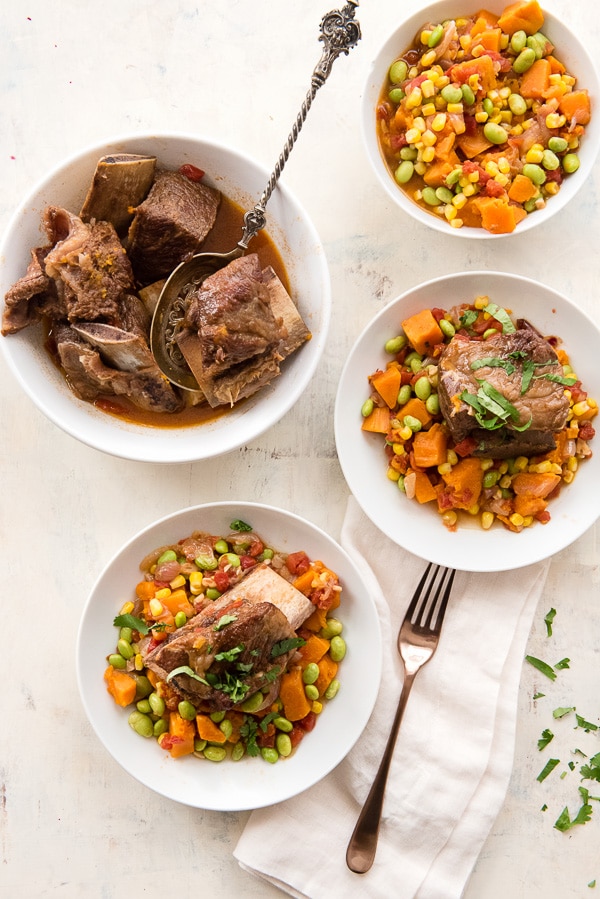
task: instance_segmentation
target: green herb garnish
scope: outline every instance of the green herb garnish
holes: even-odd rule
[[[230,523],[231,530],[241,532],[251,532],[253,529],[251,525],[239,519],[236,519]]]
[[[478,319],[478,314],[475,310],[467,309],[460,318],[459,323],[461,327],[468,330],[474,323]]]
[[[305,645],[306,641],[302,638],[298,637],[294,637],[285,639],[274,644],[273,645],[270,652],[271,658],[275,658],[301,646]]]
[[[184,665],[185,666],[180,666],[172,670],[168,675],[166,681],[167,683],[174,677],[179,674],[185,674],[193,679],[198,681],[202,683],[207,686],[211,686],[210,685],[207,680],[195,673],[191,667]]]
[[[550,679],[555,680],[557,676],[553,668],[545,662],[530,655],[528,655],[524,658],[534,667]]]
[[[547,631],[547,635],[548,637],[552,636],[552,627],[553,621],[556,615],[556,609],[551,608],[544,618],[544,621],[546,625]]]
[[[233,661],[242,653],[245,645],[241,644],[228,650],[221,651],[214,656],[215,660],[220,661]]]
[[[214,631],[219,631],[237,620],[237,615],[233,615],[225,614],[219,620],[213,627]]]
[[[141,635],[147,635],[150,631],[150,626],[143,620],[129,613],[116,616],[113,621],[113,625],[117,627],[128,627],[139,632]]]
[[[538,782],[542,782],[558,765],[561,761],[558,759],[550,758],[544,767],[541,771],[536,778]]]
[[[599,728],[599,726],[593,723],[586,721],[581,715],[576,715],[577,726],[582,728],[589,732],[590,731],[597,731]],[[600,753],[598,757],[600,759]]]
[[[502,334],[508,334],[513,333],[517,330],[515,326],[506,310],[494,303],[490,303],[482,310],[487,313],[488,313],[497,321],[502,325]]]
[[[553,826],[561,832],[566,832],[572,827],[579,824],[584,824],[590,820],[593,811],[589,801],[589,793],[585,788],[579,787],[579,791],[582,797],[582,804],[575,817],[571,820],[569,812],[566,806]]]
[[[544,749],[551,741],[554,737],[554,735],[547,727],[542,733],[541,737],[537,742],[539,752]]]
[[[564,717],[573,711],[575,707],[559,707],[554,709],[552,714],[555,719],[560,719]]]
[[[589,764],[582,765],[580,771],[582,779],[588,779],[600,782],[600,752],[599,752],[589,760]]]
[[[258,728],[257,721],[253,718],[247,715],[246,719],[240,728],[240,735],[244,738],[248,755],[255,758],[259,753],[259,748],[256,739]]]
[[[271,683],[276,680],[281,672],[280,666],[274,666],[272,669],[265,673],[263,680],[264,683]]]
[[[563,659],[556,663],[554,666],[555,669],[558,670],[568,669],[570,666],[570,659],[568,658],[563,658]]]

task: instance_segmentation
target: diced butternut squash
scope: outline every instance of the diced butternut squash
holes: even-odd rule
[[[373,387],[379,394],[390,409],[393,409],[397,402],[398,393],[401,385],[401,373],[399,369],[396,365],[391,365],[383,371],[379,371],[370,377],[370,382]]]
[[[500,28],[488,28],[477,33],[473,40],[473,46],[481,46],[487,50],[491,50],[495,52],[500,52],[501,40],[501,35],[502,33]]]
[[[529,177],[518,173],[515,177],[508,191],[508,195],[511,200],[520,203],[524,203],[536,195],[537,189]]]
[[[424,309],[412,316],[402,322],[402,326],[407,339],[417,352],[423,355],[431,351],[434,346],[443,342],[444,336],[437,321],[429,309]]]
[[[543,12],[537,0],[519,0],[506,6],[498,20],[498,25],[506,34],[512,35],[517,31],[524,30],[528,35],[532,35],[540,30],[544,23],[544,17]]]
[[[166,608],[170,611],[173,616],[182,610],[188,618],[193,616],[195,610],[188,600],[186,592],[184,589],[175,589],[168,597],[164,597],[161,601]]]
[[[570,123],[575,122],[576,124],[585,125],[589,123],[591,115],[591,107],[589,94],[587,90],[581,89],[564,94],[559,103],[559,109],[565,116]]]
[[[299,648],[298,652],[302,659],[302,664],[308,664],[312,662],[317,663],[328,651],[330,647],[330,641],[313,633],[307,640],[305,644]]]
[[[215,743],[222,743],[226,742],[226,737],[224,733],[212,719],[207,714],[198,714],[196,717],[196,726],[200,739]]]
[[[415,478],[414,482],[415,494],[415,499],[421,504],[433,501],[437,499],[437,494],[426,472],[422,471],[414,471],[413,474]]]
[[[390,429],[390,412],[389,408],[376,406],[370,414],[364,418],[361,426],[362,430],[370,432],[387,434]]]
[[[126,672],[121,670],[116,669],[110,664],[104,673],[108,691],[118,706],[125,707],[134,701],[136,694],[136,682],[134,678]]]
[[[566,68],[563,63],[551,54],[546,57],[550,63],[551,69],[552,74],[563,74],[566,72]]]
[[[561,479],[559,475],[551,473],[521,472],[513,478],[511,486],[516,495],[525,495],[544,498],[548,496],[560,482]]]
[[[514,502],[514,511],[524,517],[533,516],[546,509],[548,503],[544,498],[525,495],[516,495]]]
[[[305,595],[308,595],[312,589],[313,582],[317,576],[315,569],[311,566],[306,571],[294,579],[293,585],[297,590]]]
[[[517,215],[518,207],[509,204],[506,198],[501,198],[482,196],[477,196],[472,201],[473,205],[477,208],[481,215],[482,227],[493,234],[501,234],[513,232],[516,226],[518,220]]]
[[[188,721],[182,718],[178,712],[171,712],[169,715],[169,735],[173,738],[170,742],[169,750],[172,757],[177,758],[194,753],[194,746],[195,730],[193,721]]]
[[[400,408],[397,414],[398,418],[402,420],[406,416],[410,416],[418,419],[423,427],[427,426],[431,422],[432,418],[431,414],[428,411],[424,402],[417,397],[412,397],[409,401]]]
[[[541,58],[536,60],[526,72],[522,75],[520,85],[520,94],[526,99],[543,99],[550,85],[551,66],[549,62],[546,58]]]
[[[338,663],[332,660],[329,655],[325,655],[318,663],[319,671],[319,676],[315,682],[315,685],[321,697],[329,686],[331,682],[336,676],[338,669]]]
[[[325,627],[327,618],[327,612],[328,610],[315,607],[314,611],[310,615],[303,624],[303,627],[314,633],[318,633],[321,629]]]
[[[473,457],[466,457],[453,466],[450,472],[442,475],[444,481],[452,493],[453,508],[468,509],[477,503],[481,494],[483,479],[483,472],[480,459]]]
[[[456,142],[460,149],[467,158],[472,159],[490,148],[492,144],[485,136],[482,128],[477,128],[473,133],[469,134],[464,133],[458,137]]]
[[[422,430],[414,434],[413,445],[413,456],[415,465],[421,468],[426,468],[440,465],[446,462],[447,456],[447,437],[446,432],[440,423],[434,422],[429,430]]]
[[[306,695],[302,675],[302,670],[298,667],[294,667],[288,671],[282,676],[280,688],[280,698],[283,704],[285,716],[289,721],[298,721],[305,717],[311,710],[311,704]]]
[[[487,54],[483,54],[482,56],[459,63],[454,64],[448,69],[447,74],[451,81],[462,84],[470,81],[471,77],[477,75],[479,82],[478,92],[486,93],[497,86],[497,78],[492,58]]]

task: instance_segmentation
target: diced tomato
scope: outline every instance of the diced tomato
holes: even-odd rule
[[[455,445],[454,449],[457,454],[462,457],[471,456],[477,445],[477,440],[473,437],[467,437]]]
[[[299,552],[290,553],[286,560],[286,565],[291,574],[298,575],[305,573],[310,568],[310,560],[305,551],[297,551]]]
[[[264,545],[262,541],[258,539],[253,540],[248,550],[248,556],[255,557],[261,554],[264,550]]]
[[[243,555],[239,557],[242,570],[247,570],[252,567],[256,565],[256,559],[249,555]]]
[[[292,730],[289,734],[290,739],[293,749],[300,743],[304,736],[305,732],[302,727],[295,723]]]
[[[224,571],[215,571],[213,576],[217,590],[221,593],[228,589],[230,582],[229,574]]]
[[[179,169],[179,173],[183,175],[193,182],[197,182],[201,181],[205,174],[205,172],[196,166],[192,164],[182,164]]]
[[[436,320],[438,322],[444,318],[445,314],[445,310],[438,307],[433,307],[431,310],[432,315]]]
[[[183,738],[179,736],[168,734],[170,733],[165,733],[162,737],[160,741],[160,746],[164,749],[170,751],[175,744],[183,743]]]
[[[545,511],[541,511],[534,516],[536,520],[542,524],[547,524],[550,520],[551,517],[549,511],[543,510]]]
[[[305,732],[309,732],[313,730],[316,724],[317,719],[317,715],[311,711],[304,718],[300,720],[299,724]]]
[[[490,197],[502,197],[505,193],[505,188],[495,180],[493,178],[489,178],[486,182],[485,187],[485,194]]]
[[[398,134],[392,134],[390,138],[390,143],[392,150],[397,151],[405,147],[408,143],[405,132]]]
[[[583,440],[588,441],[592,439],[595,435],[595,430],[589,421],[584,421],[580,424],[579,431],[579,437]]]

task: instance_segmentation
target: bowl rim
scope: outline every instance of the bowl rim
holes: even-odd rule
[[[407,520],[391,521],[389,512],[376,500],[384,488],[385,467],[382,459],[375,473],[376,485],[364,477],[365,467],[370,470],[371,456],[381,452],[382,448],[359,444],[362,434],[359,421],[348,412],[348,394],[355,396],[358,387],[378,365],[375,348],[371,367],[367,371],[359,357],[360,349],[368,342],[381,337],[381,324],[414,295],[428,293],[444,286],[450,281],[467,284],[490,283],[489,295],[494,300],[493,282],[507,282],[512,285],[516,305],[518,296],[534,297],[530,302],[540,302],[539,296],[553,298],[582,325],[594,332],[600,346],[600,329],[590,316],[565,295],[543,283],[526,276],[486,270],[467,270],[436,277],[412,286],[391,300],[366,324],[349,351],[339,381],[334,410],[334,430],[339,462],[348,486],[360,507],[373,524],[399,546],[423,559],[467,571],[492,572],[517,569],[546,559],[566,548],[592,527],[600,514],[600,479],[593,477],[594,471],[588,473],[586,496],[595,492],[598,501],[585,503],[586,515],[576,520],[566,513],[561,520],[562,539],[554,539],[557,530],[544,532],[526,529],[518,535],[498,530],[497,542],[513,554],[491,553],[491,543],[485,544],[484,537],[491,537],[479,527],[469,529],[471,544],[466,546],[466,526],[449,535],[441,522],[437,532],[423,516],[407,528]],[[360,472],[352,456],[353,448],[358,445]],[[426,512],[422,507],[414,507],[416,513]],[[548,303],[548,313],[556,311]],[[407,513],[401,511],[400,518],[405,519]],[[467,288],[464,293],[471,295],[473,291]],[[448,537],[455,537],[454,546]],[[473,545],[482,551],[473,552]],[[516,542],[509,542],[509,538],[516,538]],[[554,520],[559,515],[555,508]]]
[[[292,797],[314,786],[340,764],[360,738],[371,716],[378,697],[383,663],[381,625],[373,592],[365,575],[343,546],[312,521],[286,509],[258,502],[225,500],[181,508],[165,515],[144,526],[123,543],[105,564],[92,585],[81,613],[76,638],[75,664],[78,692],[83,711],[95,735],[109,755],[126,773],[157,794],[193,807],[219,811],[242,811],[268,806]],[[90,657],[84,642],[89,619],[102,599],[102,586],[116,563],[145,544],[155,530],[167,527],[184,518],[199,517],[208,512],[236,517],[242,515],[252,522],[252,513],[273,517],[276,523],[283,518],[290,526],[308,533],[323,546],[325,553],[337,552],[353,582],[347,586],[356,607],[361,607],[361,616],[368,616],[371,640],[368,678],[360,664],[356,669],[360,676],[361,703],[355,708],[350,739],[346,738],[343,748],[330,753],[317,777],[313,777],[314,771],[305,772],[296,786],[290,785],[288,777],[282,778],[271,798],[261,796],[257,789],[247,797],[231,794],[230,783],[226,788],[228,799],[213,795],[212,800],[201,802],[184,791],[157,784],[144,772],[137,771],[116,752],[105,729],[99,727],[93,696],[94,691],[105,693],[100,672],[100,683],[90,684],[86,672]],[[162,760],[159,752],[151,764],[162,771],[170,764],[171,759]],[[126,722],[119,717],[119,725],[123,725],[127,736]],[[260,760],[248,759],[249,763],[262,764]],[[102,668],[107,666],[101,657]]]
[[[156,428],[118,419],[93,409],[93,405],[80,399],[65,385],[67,405],[76,414],[62,414],[62,392],[58,387],[52,390],[52,395],[60,394],[58,406],[41,398],[15,359],[17,334],[9,338],[0,337],[0,351],[17,382],[36,407],[56,426],[83,444],[106,454],[133,461],[172,464],[200,461],[224,455],[261,436],[287,414],[308,387],[321,360],[330,328],[332,309],[331,275],[323,243],[305,207],[293,191],[280,179],[273,196],[279,195],[295,228],[300,226],[310,249],[315,281],[319,283],[319,296],[315,302],[319,309],[319,325],[317,334],[313,329],[311,352],[301,367],[301,377],[291,378],[287,391],[279,391],[277,418],[256,415],[251,418],[252,427],[244,432],[244,423],[250,419],[246,412],[267,396],[266,391],[275,391],[280,378],[243,404],[246,408],[226,412],[222,419],[236,422],[231,429],[217,419],[194,426]],[[29,189],[12,213],[0,239],[0,266],[4,269],[9,253],[9,246],[21,222],[25,221],[36,198],[48,190],[51,184],[74,166],[95,155],[99,158],[117,146],[179,142],[189,146],[196,144],[227,155],[231,159],[248,165],[253,176],[267,184],[270,174],[264,165],[245,151],[210,135],[199,135],[181,131],[154,131],[122,132],[87,144],[52,165]],[[169,455],[154,450],[151,435],[169,431],[176,439],[178,433],[184,437],[169,441]],[[210,428],[223,434],[229,431],[227,439],[220,438],[215,449],[199,438],[203,429]],[[114,441],[114,435],[120,431],[126,439]],[[275,221],[267,230],[282,230]],[[275,244],[285,258],[285,251],[275,239]],[[97,433],[93,423],[98,421],[101,434]],[[288,264],[294,260],[290,249]],[[113,427],[107,427],[111,417]]]
[[[409,42],[430,13],[437,19],[439,10],[447,15],[448,8],[467,14],[478,11],[482,4],[473,0],[460,0],[438,0],[404,16],[387,32],[388,36],[377,48],[364,79],[360,117],[360,127],[363,144],[376,179],[396,205],[416,221],[442,234],[450,234],[464,239],[485,240],[517,237],[551,219],[579,193],[593,169],[600,150],[600,123],[598,109],[592,116],[584,137],[584,159],[577,173],[580,177],[567,179],[568,190],[561,189],[545,206],[519,223],[512,233],[494,234],[483,229],[467,226],[452,228],[447,222],[424,210],[396,185],[381,153],[375,127],[375,109],[383,83],[384,63],[398,53],[398,33],[406,29]],[[587,69],[592,83],[584,85],[596,101],[600,100],[600,70],[579,37],[556,15],[544,9],[542,4],[545,21],[544,32],[559,28],[566,33],[582,60],[582,68]],[[495,12],[495,7],[504,8],[509,4],[504,0],[491,0],[485,8]]]

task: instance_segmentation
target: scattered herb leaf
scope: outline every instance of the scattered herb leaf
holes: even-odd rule
[[[556,609],[551,608],[545,616],[544,621],[546,625],[547,631],[547,635],[548,637],[552,636],[552,627],[553,621],[556,615]]]
[[[539,752],[544,749],[551,741],[554,737],[554,735],[547,727],[542,733],[541,737],[537,742]]]
[[[488,313],[497,321],[502,325],[502,334],[508,334],[513,333],[517,330],[515,326],[506,310],[494,303],[489,303],[484,309],[483,311]]]
[[[128,627],[133,630],[137,630],[141,635],[147,635],[150,631],[150,626],[143,620],[131,614],[127,613],[116,616],[113,621],[114,626],[119,627]]]
[[[600,753],[598,753],[590,759],[589,764],[581,765],[580,772],[583,779],[594,780],[600,782]]]
[[[568,714],[575,710],[575,707],[559,707],[553,710],[553,716],[556,720],[562,718]]]
[[[263,678],[263,683],[271,683],[276,680],[281,672],[280,666],[275,666],[267,672],[266,672]]]
[[[247,715],[246,719],[240,728],[240,734],[245,739],[248,756],[255,757],[259,754],[259,748],[256,739],[258,727],[255,719]]]
[[[184,665],[185,666],[180,666],[170,671],[167,677],[166,681],[167,683],[174,677],[179,674],[185,674],[194,679],[208,686],[210,685],[207,680],[195,673],[191,667]]]
[[[542,782],[556,767],[560,763],[559,759],[550,758],[544,767],[541,771],[536,778],[538,782]]]
[[[251,532],[253,527],[249,524],[239,519],[236,519],[230,523],[231,530],[239,532]]]
[[[536,692],[533,696],[533,700],[537,700],[537,699],[545,697],[545,694],[541,692]]]
[[[233,661],[243,652],[244,648],[244,644],[240,644],[230,649],[222,651],[216,654],[214,658],[218,661]]]
[[[237,620],[237,615],[233,615],[225,614],[219,620],[213,627],[214,631],[219,631],[223,629],[223,628]]]
[[[555,680],[557,676],[555,672],[552,667],[543,661],[537,658],[530,655],[527,655],[525,658],[530,664],[546,676],[551,680]]]
[[[588,731],[597,731],[599,728],[599,726],[593,723],[586,721],[581,715],[576,715],[577,726],[582,728]]]
[[[565,807],[554,825],[555,828],[563,832],[565,832],[575,825],[584,824],[590,820],[593,810],[588,801],[588,794],[586,789],[580,787],[579,791],[582,797],[583,802],[575,817],[571,820],[567,806]]]
[[[570,666],[570,659],[568,658],[563,658],[563,659],[556,663],[554,666],[555,669],[558,670],[568,669]]]
[[[275,658],[301,646],[305,645],[306,642],[303,638],[297,637],[288,638],[278,642],[274,643],[271,649],[271,658]]]

